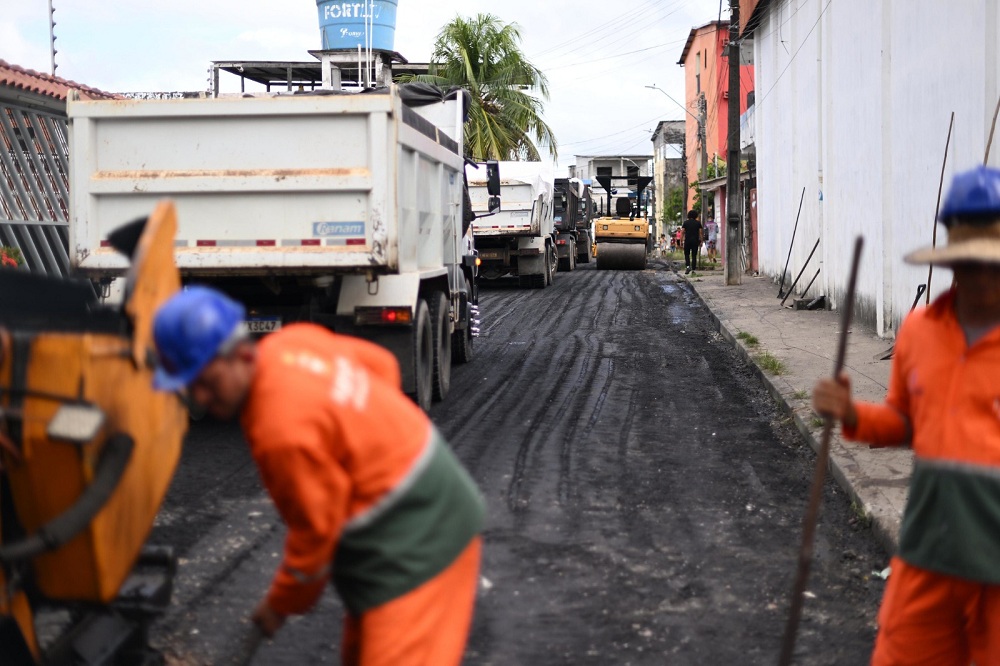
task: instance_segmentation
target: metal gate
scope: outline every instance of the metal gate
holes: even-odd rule
[[[69,275],[68,237],[69,203],[67,127],[66,119],[59,115],[25,109],[0,103],[0,246],[12,246],[19,249],[30,271],[59,276]]]

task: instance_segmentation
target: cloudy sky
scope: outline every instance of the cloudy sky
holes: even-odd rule
[[[412,62],[427,62],[439,28],[457,15],[489,13],[521,27],[524,53],[548,76],[551,90],[544,114],[559,142],[559,167],[562,171],[579,154],[643,154],[652,152],[651,131],[659,120],[682,119],[686,112],[663,93],[643,87],[655,84],[683,103],[683,70],[676,64],[691,28],[720,18],[719,0],[438,0],[399,0],[394,49]],[[149,91],[206,90],[208,83],[208,67],[213,60],[313,60],[307,50],[321,48],[316,5],[313,0],[99,0],[55,0],[57,75],[108,91]],[[47,0],[0,0],[0,60],[48,73],[50,69]],[[231,77],[223,81],[223,90],[239,90],[239,78]],[[727,7],[721,7],[722,19],[728,17]]]

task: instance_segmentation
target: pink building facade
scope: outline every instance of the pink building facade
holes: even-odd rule
[[[688,183],[701,180],[705,157],[708,164],[714,164],[717,158],[720,162],[725,161],[728,147],[729,77],[729,64],[727,54],[729,35],[729,21],[714,21],[691,30],[678,63],[685,69],[685,105],[691,115],[686,115],[686,170]],[[747,93],[754,91],[754,70],[752,65],[740,64],[740,90],[739,101],[741,114],[747,110]],[[706,144],[703,149],[696,117],[705,118]],[[709,169],[707,177],[712,178],[713,174]]]

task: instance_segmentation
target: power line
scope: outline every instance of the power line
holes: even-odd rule
[[[676,45],[679,42],[668,42],[668,43],[635,50],[614,55],[585,61],[581,61],[570,64],[546,68],[549,71],[582,65],[626,56],[651,50],[665,48]]]
[[[631,131],[649,123],[662,119],[662,114],[659,114],[653,118],[642,122],[636,125],[617,132],[589,139],[562,143],[559,145],[564,147],[568,145],[573,145],[581,143],[587,143],[604,139]]]
[[[774,89],[782,77],[790,67],[795,58],[809,39],[830,6],[833,0],[827,0],[826,4],[807,34],[790,58],[784,69],[778,75],[771,86],[760,100],[755,101],[757,106],[761,105]]]
[[[537,57],[557,51],[568,45],[574,45],[582,39],[595,33],[599,33],[621,25],[633,20],[633,16],[629,14],[624,13],[618,18],[608,22],[604,22],[593,28],[575,37],[543,50],[533,57]],[[640,11],[656,3],[658,0],[648,0],[635,11]]]
[[[623,28],[631,28],[631,24],[635,21],[635,16],[649,5],[657,3],[647,2],[638,8],[598,27],[564,43],[561,47],[543,50],[537,56],[547,56],[551,54],[555,60],[559,60],[578,52],[585,51],[592,51],[595,45],[610,37],[621,36]],[[623,36],[627,39],[635,40],[638,36],[645,33],[651,23],[659,22],[681,9],[681,0],[677,0],[651,10],[644,18],[643,25],[634,29],[629,29]],[[554,54],[558,50],[564,50],[564,53]],[[600,49],[607,48],[607,44]]]
[[[829,8],[833,0],[828,0],[819,15],[799,45],[791,55],[787,64],[778,75],[771,86],[760,99],[755,99],[755,109],[759,109],[775,88],[784,74],[787,72],[794,60],[805,45]],[[726,143],[733,138],[733,135],[739,128],[730,128]],[[768,33],[768,35],[773,34],[774,30]]]
[[[585,80],[589,81],[593,81],[601,76],[601,75],[620,71],[622,66],[614,64],[609,67],[597,70],[587,70],[585,74],[569,79],[563,79],[552,86],[556,88],[572,83]],[[669,42],[663,46],[671,46],[678,43]]]
[[[788,18],[783,21],[767,33],[761,36],[754,36],[753,39],[764,39],[780,29],[790,21],[798,12],[805,3],[801,3],[794,11],[789,14]],[[751,33],[748,33],[739,39],[741,43],[751,38]]]
[[[643,27],[635,31],[619,35],[611,32],[593,40],[589,40],[583,44],[555,57],[557,61],[572,55],[577,52],[586,51],[601,50],[607,50],[625,42],[635,42],[638,36],[647,34],[650,26],[665,20],[670,16],[678,12],[682,8],[671,9],[671,5],[666,5],[658,9],[662,13],[658,16],[652,15],[644,17]],[[609,38],[618,36],[614,41],[596,46],[601,42]]]
[[[601,143],[594,147],[588,149],[588,154],[599,154],[605,151],[615,149],[618,154],[624,154],[628,152],[623,146],[630,148],[642,142],[651,142],[650,136],[640,136],[634,140],[627,138]]]

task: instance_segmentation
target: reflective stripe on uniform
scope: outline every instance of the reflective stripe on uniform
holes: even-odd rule
[[[328,563],[322,567],[315,574],[309,574],[299,569],[285,565],[283,566],[283,570],[296,580],[299,584],[309,584],[323,580],[329,577],[331,570],[331,565]]]
[[[428,466],[434,454],[439,437],[436,431],[432,426],[422,450],[401,480],[388,492],[369,508],[353,517],[346,523],[342,531],[346,535],[364,528],[376,520],[396,503],[407,493]]]

